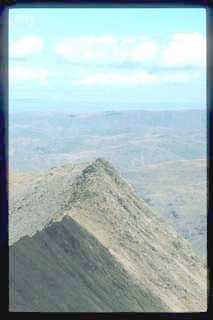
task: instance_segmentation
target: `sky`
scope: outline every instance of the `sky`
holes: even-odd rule
[[[46,8],[30,9],[14,8],[9,10],[9,111],[44,111],[61,110],[75,113],[86,112],[97,112],[109,110],[122,110],[141,109],[145,110],[190,109],[206,109],[206,9],[192,8],[174,9],[164,8],[149,9],[139,8]]]

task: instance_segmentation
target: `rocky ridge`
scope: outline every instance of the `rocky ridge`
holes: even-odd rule
[[[132,187],[124,179],[119,176],[114,168],[106,161],[98,158],[94,163],[77,166],[64,166],[58,169],[53,169],[49,173],[37,178],[31,186],[26,189],[17,198],[14,194],[11,199],[10,212],[10,245],[15,245],[26,235],[33,237],[39,232],[46,229],[68,217],[75,221],[99,242],[123,267],[128,274],[135,279],[138,286],[149,291],[151,295],[158,298],[168,311],[179,312],[190,312],[205,311],[207,302],[206,275],[206,269],[194,252],[189,243],[180,236],[162,219],[157,216],[143,200],[137,197]]]

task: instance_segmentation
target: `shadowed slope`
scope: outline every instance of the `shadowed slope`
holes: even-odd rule
[[[144,290],[136,284],[134,278],[127,273],[122,266],[99,242],[77,223],[68,217],[64,217],[62,221],[53,223],[42,231],[37,233],[32,238],[24,237],[11,247],[10,252],[10,311],[42,311],[51,312],[55,311],[59,312],[67,311],[84,312],[139,311],[165,311],[166,309],[157,297],[153,297],[149,290]]]

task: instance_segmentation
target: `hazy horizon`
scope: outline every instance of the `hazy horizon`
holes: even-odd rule
[[[153,113],[163,112],[193,112],[197,111],[204,112],[208,111],[204,108],[195,108],[189,109],[191,108],[173,109],[138,109],[120,109],[118,110],[114,108],[115,109],[107,109],[100,111],[75,111],[77,110],[71,111],[67,109],[60,110],[56,109],[48,110],[35,110],[37,109],[29,110],[9,110],[9,114],[19,114],[23,113],[24,114],[28,113],[28,114],[32,113],[47,114],[53,113],[54,114],[59,114],[78,115],[92,115],[108,113],[112,112],[113,113],[121,113],[126,112],[124,113],[135,112],[139,112],[137,111],[150,113],[155,112]]]

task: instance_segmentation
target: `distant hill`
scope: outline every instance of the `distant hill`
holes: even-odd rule
[[[35,113],[11,114],[9,123],[10,165],[15,171],[37,171],[44,170],[56,165],[72,162],[76,162],[94,159],[98,157],[104,157],[123,170],[133,169],[145,164],[157,163],[165,161],[188,160],[206,157],[206,116],[205,111],[197,110],[190,110],[188,111],[161,111],[157,112],[145,111],[125,111],[109,113],[99,113],[84,115],[77,115],[73,118],[70,114],[56,113],[43,114],[41,113]]]
[[[19,189],[19,194],[11,193],[10,208],[10,310],[59,311],[149,311],[195,312],[205,311],[207,302],[206,277],[206,268],[196,255],[189,243],[180,236],[163,220],[153,213],[147,203],[137,197],[131,185],[117,174],[116,170],[106,161],[101,158],[89,164],[75,165],[67,165],[57,168],[33,178],[26,188]]]
[[[184,160],[165,162],[157,164],[152,164],[144,166],[128,171],[125,175],[128,179],[135,187],[139,195],[146,199],[150,206],[163,217],[172,224],[175,229],[187,239],[191,241],[197,253],[205,259],[206,259],[207,235],[206,236],[207,224],[206,210],[207,206],[207,167],[206,160],[202,159],[196,159],[194,160]]]

